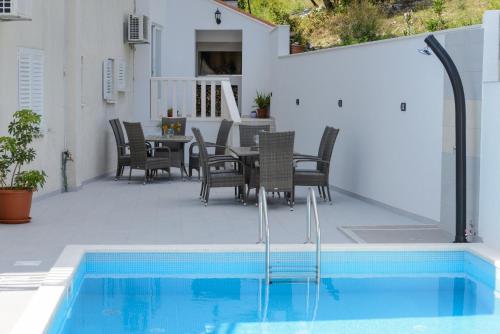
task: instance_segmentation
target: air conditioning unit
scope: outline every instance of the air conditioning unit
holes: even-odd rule
[[[128,43],[133,44],[149,44],[149,19],[147,16],[130,14],[128,20]]]
[[[0,20],[8,21],[12,21],[31,20],[32,10],[32,0],[0,0]]]

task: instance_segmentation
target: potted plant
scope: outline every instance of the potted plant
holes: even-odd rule
[[[30,216],[31,204],[33,192],[40,188],[45,184],[46,176],[45,172],[36,170],[23,170],[23,166],[34,161],[36,157],[36,150],[30,146],[34,139],[41,137],[40,124],[41,120],[41,116],[29,110],[20,110],[15,113],[11,122],[8,127],[9,136],[0,136],[0,223],[7,224],[14,224],[27,223],[31,220]]]
[[[174,117],[173,114],[174,114],[173,109],[174,108],[168,108],[167,111],[167,117],[172,118],[170,117]]]
[[[257,108],[257,117],[260,118],[268,118],[269,116],[269,107],[271,103],[271,94],[269,93],[265,93],[257,92],[257,94],[254,100],[255,106],[253,106]]]

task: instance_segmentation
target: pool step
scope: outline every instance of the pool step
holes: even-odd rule
[[[294,272],[292,273],[301,272],[316,272],[317,268],[315,265],[294,266],[290,265],[281,265],[279,266],[270,266],[270,271],[271,273],[278,272]]]
[[[274,265],[270,267],[270,281],[273,283],[306,283],[312,281],[316,281],[317,277],[317,267],[314,265],[280,265],[278,266]]]
[[[317,283],[315,277],[303,278],[295,278],[285,277],[283,278],[273,278],[270,283],[273,284],[309,284],[307,283],[313,284]]]

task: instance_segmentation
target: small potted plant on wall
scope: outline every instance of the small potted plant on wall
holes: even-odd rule
[[[30,146],[34,139],[41,137],[40,125],[41,121],[41,116],[29,110],[22,110],[15,113],[11,122],[8,127],[9,136],[0,136],[0,223],[7,224],[17,224],[30,222],[30,212],[33,192],[36,191],[45,184],[46,176],[45,172],[36,170],[23,170],[23,166],[34,161],[36,157],[36,150]]]
[[[254,100],[255,106],[253,106],[257,108],[257,117],[260,118],[269,118],[269,107],[271,103],[271,94],[269,93],[265,93],[257,92],[257,94]]]

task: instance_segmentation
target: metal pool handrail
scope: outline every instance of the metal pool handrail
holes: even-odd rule
[[[263,231],[265,228],[265,236],[266,234],[265,243],[265,274],[266,284],[270,285],[270,235],[268,218],[267,199],[267,194],[264,187],[260,187],[259,194],[259,216],[260,238],[259,243],[263,242]]]
[[[315,193],[313,189],[309,187],[308,191],[307,202],[307,224],[306,239],[306,243],[313,243],[311,236],[311,228],[312,230],[311,221],[314,216],[316,231],[316,278],[319,284],[321,268],[321,235],[320,222],[317,207],[317,203]]]

